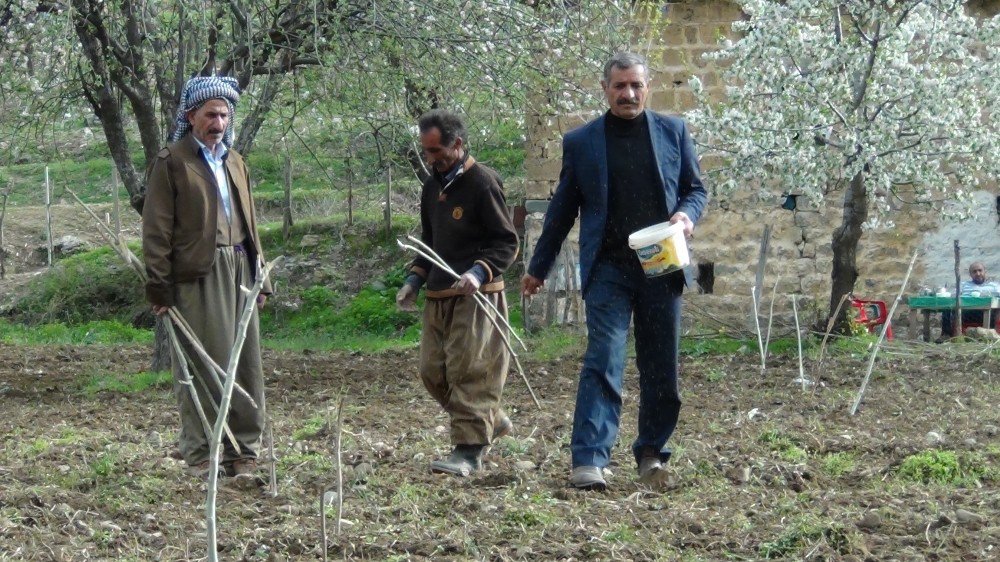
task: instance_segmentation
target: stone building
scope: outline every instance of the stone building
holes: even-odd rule
[[[748,328],[751,311],[750,291],[753,287],[764,226],[772,227],[764,286],[765,304],[776,281],[778,323],[792,324],[789,295],[796,294],[803,325],[826,316],[832,265],[831,232],[841,222],[842,200],[835,193],[817,209],[800,197],[794,210],[782,209],[783,199],[742,195],[722,196],[714,194],[690,244],[693,265],[688,269],[689,289],[685,303],[686,313],[704,328]],[[984,261],[993,278],[1000,277],[1000,191],[976,193],[978,217],[960,225],[901,207],[893,229],[864,232],[858,252],[859,275],[855,295],[890,302],[898,292],[913,253],[918,248],[922,250],[908,288],[954,285],[953,239],[961,239],[963,277],[967,276],[967,264],[974,258]],[[720,70],[715,63],[704,61],[701,55],[715,49],[720,36],[732,36],[731,24],[744,16],[734,3],[724,0],[701,0],[663,4],[668,22],[659,45],[648,51],[653,78],[649,108],[665,113],[682,114],[696,105],[687,81],[697,75],[711,96],[724,96]],[[556,186],[560,168],[562,135],[598,115],[604,107],[589,112],[557,117],[529,117],[527,159],[525,260],[529,260],[541,226],[544,209]],[[573,231],[541,297],[533,299],[527,315],[535,323],[575,321],[581,318],[575,261],[577,246]],[[970,8],[982,14],[1000,13],[1000,0],[970,1]],[[703,157],[702,168],[709,171],[714,163]]]

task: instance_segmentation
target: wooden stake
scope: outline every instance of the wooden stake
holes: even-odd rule
[[[919,254],[919,250],[915,250],[908,269],[899,292],[891,308],[888,313],[886,321],[871,354],[867,371],[855,401],[853,404],[850,412],[852,416],[855,415],[860,404],[869,381],[880,345],[884,341],[886,334],[890,328],[892,319],[895,311],[898,305],[901,301],[917,258]]]
[[[962,334],[962,318],[961,295],[960,251],[959,240],[954,240],[954,272],[956,281],[954,319],[952,325],[952,337],[956,337]]]
[[[267,426],[268,430],[268,443],[270,460],[269,465],[269,492],[272,497],[277,497],[278,493],[276,475],[276,456],[274,444],[272,419],[268,416]]]
[[[336,456],[337,470],[337,508],[336,512],[337,518],[335,528],[335,532],[338,537],[341,535],[343,511],[343,476],[342,453],[342,441],[343,429],[342,425],[344,397],[344,391],[342,388],[337,410]]]
[[[51,268],[53,261],[53,246],[51,224],[51,192],[49,176],[49,167],[45,166],[45,197],[46,219],[47,256],[47,265]]]
[[[801,333],[797,310],[796,294],[792,294],[793,311],[796,328],[796,333],[798,348],[798,358],[800,379],[803,391],[805,391],[808,380],[805,375],[804,371]]]
[[[766,354],[759,320],[757,286],[751,286],[751,294],[753,317],[755,330],[757,337],[761,363],[760,368],[760,373],[763,375],[765,371],[765,356]]]

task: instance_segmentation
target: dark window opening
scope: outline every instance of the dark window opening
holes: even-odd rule
[[[697,266],[698,272],[697,281],[699,293],[704,294],[712,294],[714,287],[714,262],[698,263]]]

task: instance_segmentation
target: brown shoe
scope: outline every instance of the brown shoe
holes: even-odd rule
[[[246,476],[253,477],[256,475],[257,467],[256,459],[250,458],[244,458],[225,463],[226,475],[232,477]]]

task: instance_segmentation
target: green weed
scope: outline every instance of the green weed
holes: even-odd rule
[[[973,454],[961,455],[953,451],[945,450],[928,450],[910,456],[903,460],[896,474],[903,480],[927,484],[932,483],[957,486],[973,486],[985,477],[989,479],[995,478],[994,471],[989,470],[984,458],[980,455]]]
[[[536,510],[527,510],[513,509],[504,513],[503,518],[504,523],[510,526],[528,528],[544,525],[552,522],[554,518],[551,514]]]
[[[781,558],[791,555],[800,549],[820,540],[824,540],[835,550],[842,555],[850,551],[849,539],[846,532],[842,526],[837,524],[825,525],[814,523],[801,522],[794,525],[776,540],[762,543],[759,547],[758,552],[764,559],[772,559]]]
[[[710,369],[706,376],[707,381],[712,383],[716,383],[721,381],[726,377],[725,372],[720,369]]]
[[[105,452],[99,456],[96,460],[92,461],[89,466],[94,476],[100,478],[106,478],[112,475],[115,471],[119,462],[119,459],[117,455],[111,452]]]

